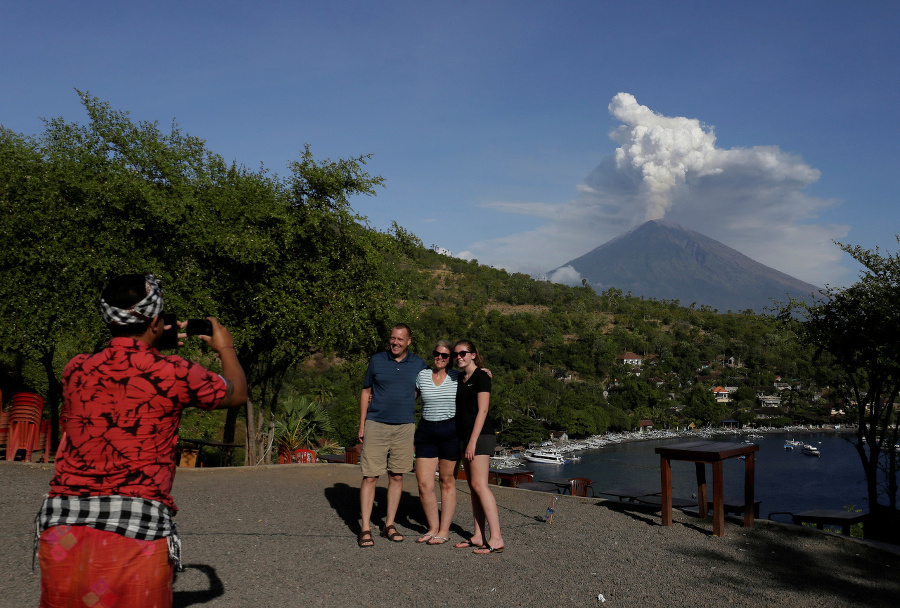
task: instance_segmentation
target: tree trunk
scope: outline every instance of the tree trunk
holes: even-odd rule
[[[256,453],[254,440],[255,436],[254,409],[252,399],[248,398],[245,411],[246,422],[245,427],[245,440],[246,444],[245,457],[245,466],[250,466],[256,462]],[[232,434],[234,430],[232,427]]]
[[[58,446],[60,437],[59,435],[60,407],[62,395],[61,382],[57,377],[53,368],[53,362],[55,351],[55,347],[51,347],[49,351],[44,353],[40,358],[40,362],[44,369],[46,374],[48,385],[48,392],[46,401],[46,405],[50,411],[50,417],[51,447],[54,451]]]

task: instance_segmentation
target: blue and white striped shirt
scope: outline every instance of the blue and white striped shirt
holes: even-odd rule
[[[456,409],[455,402],[458,378],[461,372],[451,369],[447,370],[447,376],[439,386],[434,385],[432,369],[425,369],[420,372],[416,379],[416,388],[419,389],[423,404],[422,417],[426,420],[434,422],[454,418]]]

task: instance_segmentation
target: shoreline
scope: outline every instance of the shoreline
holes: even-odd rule
[[[625,443],[683,438],[709,439],[714,437],[727,436],[746,436],[755,434],[774,435],[796,433],[815,433],[819,432],[838,434],[856,432],[856,427],[842,425],[826,427],[810,427],[806,426],[747,428],[737,429],[710,429],[692,430],[688,429],[636,431],[603,434],[580,439],[548,439],[543,445],[550,443],[559,446],[597,442],[601,445],[613,443]],[[508,452],[513,448],[503,448]],[[523,451],[533,448],[527,446]]]

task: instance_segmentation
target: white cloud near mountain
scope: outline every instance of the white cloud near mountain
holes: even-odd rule
[[[515,272],[544,273],[571,260],[650,219],[668,219],[717,240],[762,263],[815,285],[833,284],[843,254],[831,241],[845,237],[849,226],[815,224],[819,213],[835,202],[814,197],[802,191],[821,177],[819,171],[805,163],[801,157],[783,151],[777,146],[723,149],[717,148],[714,130],[696,119],[663,116],[642,105],[629,93],[618,93],[609,104],[610,114],[621,123],[609,136],[620,146],[599,164],[576,189],[576,198],[564,204],[497,202],[487,204],[493,209],[541,218],[547,221],[536,229],[469,245],[466,255]]]

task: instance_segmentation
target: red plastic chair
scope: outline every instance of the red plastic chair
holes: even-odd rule
[[[0,447],[4,448],[7,446],[9,433],[9,412],[0,412]]]
[[[35,393],[18,393],[12,398],[9,416],[9,429],[6,456],[7,461],[14,460],[19,449],[26,449],[25,462],[29,461],[35,445],[39,440],[39,436],[43,411],[43,398]]]
[[[592,485],[592,480],[585,478],[571,478],[569,481],[569,485],[568,489],[570,494],[574,496],[586,497],[594,495]]]
[[[293,462],[302,463],[315,463],[317,458],[316,453],[312,450],[300,448],[300,449],[295,450],[294,455],[292,459]]]
[[[39,427],[40,429],[33,446],[34,451],[43,451],[43,462],[46,463],[49,461],[49,454],[51,447],[51,420],[41,420]]]

